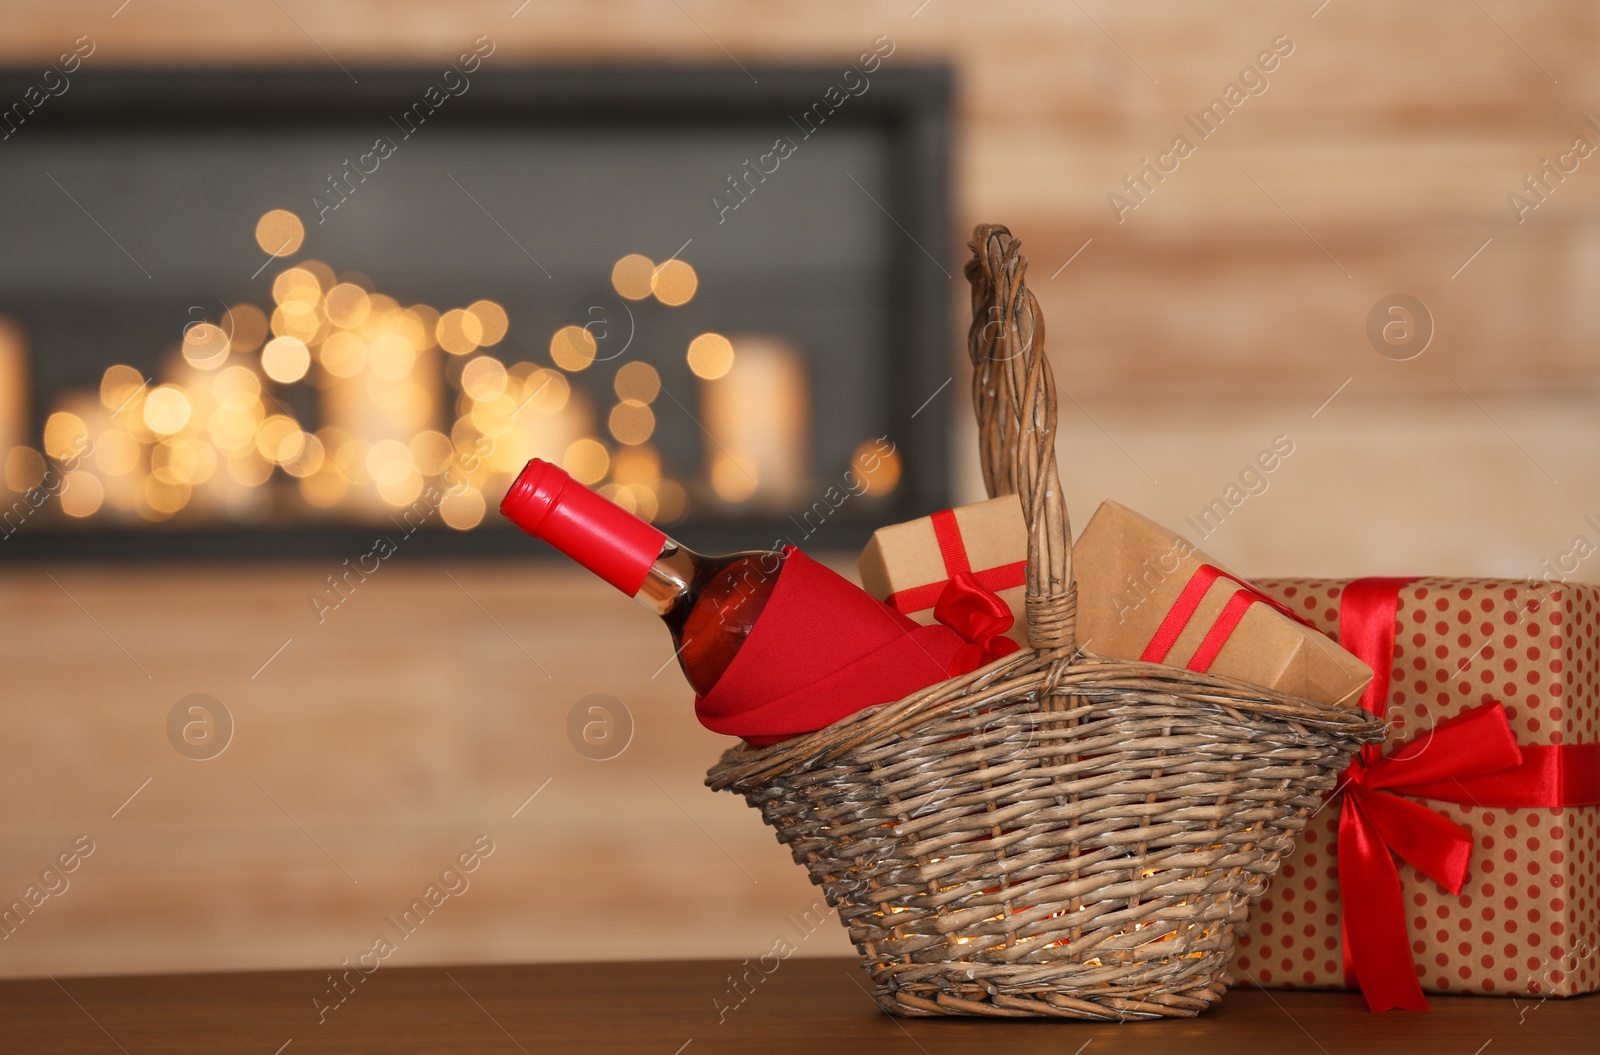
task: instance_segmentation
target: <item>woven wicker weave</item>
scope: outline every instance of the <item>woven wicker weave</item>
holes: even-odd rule
[[[730,748],[707,776],[708,786],[742,793],[823,890],[859,950],[881,1008],[900,1015],[1054,1016],[1104,1020],[1195,1015],[1221,997],[1237,932],[1298,833],[1359,744],[1382,736],[1377,722],[1364,715],[1173,667],[1096,658],[1077,648],[1069,526],[1055,466],[1056,391],[1043,346],[1044,327],[1017,243],[1003,226],[979,226],[967,272],[974,293],[970,342],[985,481],[991,495],[1020,493],[1030,530],[1027,589],[1030,648],[892,703],[860,711],[820,731],[763,749]]]

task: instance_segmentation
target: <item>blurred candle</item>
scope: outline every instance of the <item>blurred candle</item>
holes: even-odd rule
[[[697,371],[718,374],[713,380],[702,380],[701,400],[707,433],[706,452],[714,492],[726,502],[749,502],[767,508],[784,508],[806,497],[810,484],[810,418],[809,387],[802,355],[791,342],[769,335],[745,334],[732,337],[732,363],[725,372]]]
[[[374,339],[374,357],[350,377],[331,377],[320,391],[321,423],[358,441],[366,451],[384,444],[382,450],[409,451],[410,442],[419,432],[442,429],[442,378],[437,346],[417,349],[400,333],[388,333]],[[416,467],[384,464],[384,479],[374,479],[368,465],[337,463],[335,468],[347,473],[356,482],[340,506],[367,514],[385,514],[396,508],[409,506],[421,489],[421,474]],[[340,458],[339,452],[328,451],[328,457]]]
[[[464,455],[476,451],[484,473],[473,477],[486,493],[505,489],[530,458],[538,457],[560,464],[570,448],[581,440],[595,441],[595,410],[589,397],[582,390],[572,387],[559,371],[540,369],[524,372],[532,364],[519,364],[518,377],[512,377],[505,392],[488,404],[479,403],[467,417],[480,435],[464,448],[461,461],[468,466],[475,462]]]
[[[23,444],[28,412],[28,374],[25,339],[20,327],[4,317],[0,317],[0,463],[4,460],[7,452]],[[0,473],[0,493],[5,490],[4,476]]]

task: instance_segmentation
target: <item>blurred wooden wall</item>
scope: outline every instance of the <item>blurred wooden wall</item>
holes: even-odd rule
[[[1024,239],[1062,387],[1062,446],[1069,498],[1080,521],[1101,497],[1115,497],[1175,525],[1218,495],[1275,435],[1291,436],[1296,452],[1205,546],[1247,572],[1537,574],[1600,514],[1596,301],[1600,277],[1600,153],[1583,161],[1519,220],[1507,196],[1582,135],[1600,148],[1600,8],[1573,0],[1455,4],[1342,0],[1263,3],[1106,2],[740,4],[699,0],[611,3],[382,0],[211,5],[174,0],[6,5],[0,62],[40,67],[84,33],[96,42],[93,66],[445,63],[479,33],[497,42],[495,61],[844,62],[884,34],[897,43],[891,62],[949,61],[959,73],[956,228],[1003,221]],[[625,603],[573,574],[399,563],[356,599],[341,626],[316,626],[301,608],[325,568],[0,568],[0,650],[9,736],[0,741],[0,896],[15,897],[80,833],[97,844],[70,885],[0,945],[0,974],[334,964],[369,948],[373,935],[481,831],[499,848],[400,961],[756,954],[817,896],[743,805],[697,786],[719,744],[691,722],[687,689],[668,669],[664,635]],[[176,700],[197,691],[223,699],[237,719],[236,740],[217,760],[195,763],[168,745],[164,721]],[[633,746],[609,763],[583,758],[566,740],[566,714],[581,696],[599,691],[626,701],[638,725]],[[1396,292],[1420,298],[1435,320],[1431,344],[1409,362],[1379,355],[1364,332],[1373,304]],[[1294,47],[1208,139],[1185,124],[1280,37]],[[1196,148],[1119,223],[1107,196],[1185,133]],[[957,438],[963,493],[977,492],[969,428]],[[844,951],[841,933],[809,938],[804,953]],[[948,399],[965,399],[955,348]],[[510,815],[549,776],[553,781],[513,820]],[[941,247],[953,275],[962,249]]]

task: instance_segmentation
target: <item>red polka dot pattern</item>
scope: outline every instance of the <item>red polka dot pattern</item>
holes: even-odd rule
[[[1397,862],[1420,986],[1430,992],[1568,995],[1600,990],[1600,805],[1561,809],[1487,809],[1429,800],[1424,804],[1473,833],[1476,841],[1462,895],[1456,897],[1406,863]],[[1401,590],[1388,714],[1391,747],[1483,702],[1500,701],[1521,745],[1600,742],[1600,586],[1503,580],[1424,578]],[[1293,855],[1253,911],[1231,972],[1238,982],[1277,988],[1345,988],[1336,865],[1339,804],[1334,802],[1310,819]],[[1260,581],[1260,586],[1320,629],[1336,636],[1341,580],[1281,579]]]

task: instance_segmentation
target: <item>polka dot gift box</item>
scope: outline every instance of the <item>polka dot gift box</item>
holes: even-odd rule
[[[1360,988],[1373,1010],[1427,1008],[1423,992],[1568,996],[1600,989],[1600,635],[1600,586],[1513,580],[1419,578],[1354,580],[1268,579],[1256,584],[1369,663],[1377,674],[1361,705],[1390,721],[1388,742],[1365,748],[1308,826],[1252,916],[1233,965],[1234,983],[1279,988]]]

